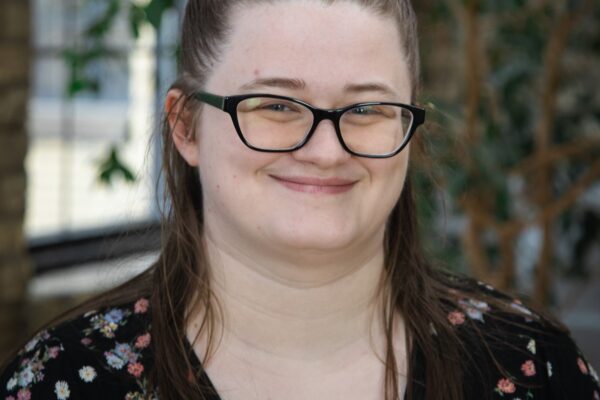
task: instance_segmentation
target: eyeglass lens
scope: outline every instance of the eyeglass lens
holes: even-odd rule
[[[241,132],[248,143],[254,147],[266,150],[284,150],[293,148],[303,141],[313,125],[313,112],[301,104],[289,100],[265,97],[253,97],[241,101],[237,107],[237,117]],[[360,105],[346,111],[340,119],[340,132],[344,142],[349,149],[355,152],[370,155],[383,155],[394,152],[401,146],[412,124],[413,115],[410,111],[400,106],[392,105]]]

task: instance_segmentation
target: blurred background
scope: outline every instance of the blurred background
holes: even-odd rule
[[[428,123],[418,131],[412,159],[423,241],[431,259],[441,267],[465,273],[548,308],[567,324],[593,365],[600,366],[600,3],[592,0],[421,0],[413,2],[419,13],[423,77],[419,103],[428,110]],[[177,70],[178,24],[186,0],[3,0],[0,6],[0,294],[0,358],[28,334],[65,309],[142,271],[155,259],[158,247],[161,188],[158,178],[160,142],[152,137],[160,122],[162,99]]]

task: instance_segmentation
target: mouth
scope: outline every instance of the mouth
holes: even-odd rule
[[[269,176],[285,187],[293,191],[314,194],[340,194],[351,190],[358,181],[339,178],[338,177],[326,178],[322,178],[298,176],[283,176],[271,175]]]

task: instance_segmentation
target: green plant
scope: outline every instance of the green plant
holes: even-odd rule
[[[505,288],[514,287],[517,271],[516,243],[527,228],[535,227],[540,233],[540,248],[535,268],[533,297],[541,303],[549,302],[552,267],[557,265],[556,243],[565,239],[565,232],[572,225],[581,223],[571,209],[585,190],[600,179],[600,157],[598,75],[600,61],[597,54],[600,6],[591,0],[575,1],[538,1],[446,0],[441,2],[420,2],[416,5],[422,16],[426,46],[424,56],[426,97],[431,104],[429,116],[435,119],[424,136],[431,136],[426,145],[436,158],[437,169],[431,172],[448,199],[448,214],[463,216],[464,228],[460,234],[447,240],[461,248],[445,248],[441,253],[462,254],[461,265],[477,277]],[[432,192],[422,175],[418,181],[427,202],[432,202]],[[435,237],[430,223],[425,237]],[[428,211],[429,217],[437,218],[440,212]]]
[[[84,92],[97,93],[100,89],[100,83],[95,71],[90,67],[99,60],[119,57],[114,51],[106,45],[106,39],[120,14],[125,13],[128,17],[132,37],[137,40],[142,25],[149,24],[153,26],[157,32],[160,28],[163,14],[168,10],[174,7],[174,0],[151,0],[144,5],[132,0],[89,0],[82,6],[101,10],[97,14],[96,18],[92,19],[72,46],[63,52],[63,57],[69,69],[69,78],[65,92],[66,98],[71,99]],[[99,175],[99,181],[108,185],[115,179],[122,178],[129,183],[135,181],[135,177],[130,167],[123,162],[119,156],[118,146],[112,145],[100,164]]]

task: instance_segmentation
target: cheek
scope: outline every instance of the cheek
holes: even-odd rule
[[[211,108],[206,108],[198,122],[196,128],[196,134],[199,158],[198,161],[198,166],[203,185],[208,190],[211,185],[215,188],[222,188],[229,181],[236,178],[239,172],[236,172],[237,165],[247,156],[248,150],[238,137],[232,122],[228,114],[217,109]]]
[[[230,169],[231,152],[235,145],[236,136],[235,131],[227,114],[219,110],[206,107],[203,111],[196,126],[196,137],[198,149],[198,170],[203,189],[204,204],[208,211],[223,207],[223,203],[227,201],[222,197],[228,192],[227,177],[233,175]]]
[[[408,162],[408,157],[401,154],[398,159],[380,160],[368,160],[374,163],[371,169],[374,189],[372,192],[371,203],[371,207],[374,212],[382,215],[385,220],[397,202],[402,192],[406,178]],[[383,163],[377,163],[378,161]]]
[[[372,172],[372,177],[377,186],[379,186],[381,190],[385,190],[389,195],[397,197],[401,192],[407,172],[408,162],[408,155],[402,154],[402,153],[389,159],[380,159],[368,160],[370,164],[370,169]]]
[[[200,177],[202,183],[207,204],[220,207],[238,207],[245,202],[252,204],[251,198],[260,195],[260,190],[257,189],[256,180],[257,175],[265,165],[271,164],[274,154],[256,152],[246,147],[239,138],[229,117],[226,113],[216,110],[220,114],[206,113],[202,121],[198,123],[197,132],[199,160],[198,165]]]
[[[229,151],[238,139],[233,125],[228,114],[212,107],[205,107],[200,115],[196,124],[196,138],[200,156],[200,163],[206,160],[210,160],[219,156]]]

